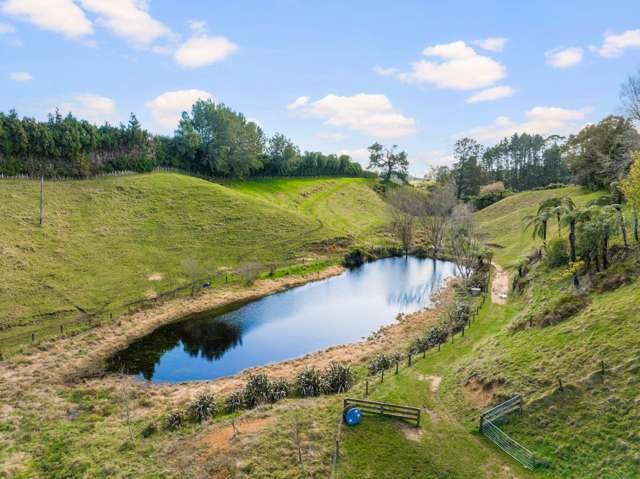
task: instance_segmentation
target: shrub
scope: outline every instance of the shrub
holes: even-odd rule
[[[271,387],[270,398],[270,402],[276,402],[285,399],[289,394],[290,387],[286,380],[282,379],[277,379],[272,382]]]
[[[445,328],[439,324],[428,329],[425,335],[426,339],[428,343],[428,347],[433,347],[439,344],[444,343],[447,339],[448,334]]]
[[[272,396],[271,383],[265,374],[250,374],[243,392],[243,402],[246,408],[252,408],[256,406],[270,401]]]
[[[374,257],[368,252],[363,249],[359,248],[355,248],[347,253],[344,257],[342,262],[344,267],[351,268],[360,266],[366,262],[371,261]]]
[[[317,369],[312,367],[313,368],[306,368],[297,375],[295,383],[298,394],[302,397],[319,396],[322,391],[322,378],[321,374]]]
[[[353,386],[354,380],[354,374],[350,366],[344,364],[333,362],[325,369],[322,378],[322,391],[325,393],[339,393],[347,391]]]
[[[430,347],[428,339],[427,339],[426,335],[421,337],[414,339],[410,346],[409,351],[413,354],[421,353],[427,351]]]
[[[242,408],[244,399],[244,395],[242,391],[235,391],[225,398],[224,409],[225,413],[232,413],[237,411]]]
[[[388,356],[383,353],[378,353],[372,360],[369,364],[368,368],[371,375],[374,375],[383,370],[389,369],[392,365],[392,361]]]
[[[164,429],[168,431],[174,431],[178,429],[183,425],[185,421],[185,417],[184,412],[179,410],[168,412],[164,419]]]
[[[569,259],[568,245],[566,240],[558,238],[555,238],[550,241],[547,248],[547,254],[546,261],[549,267],[558,267],[566,265],[569,263]]]
[[[199,423],[207,420],[216,413],[217,409],[215,398],[212,394],[206,392],[201,394],[188,405],[187,412],[191,420]]]
[[[143,438],[147,438],[151,436],[157,432],[157,427],[155,423],[151,422],[141,431],[141,435]]]

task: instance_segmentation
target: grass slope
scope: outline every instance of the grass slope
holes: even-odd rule
[[[523,218],[527,215],[535,213],[541,201],[550,197],[571,196],[577,206],[583,206],[589,201],[598,197],[601,193],[587,191],[577,186],[556,189],[524,192],[506,198],[476,213],[475,217],[486,236],[486,242],[500,245],[494,248],[496,261],[504,267],[512,267],[531,252],[534,245],[531,229],[525,231],[523,227]],[[549,224],[549,238],[557,234],[557,224],[552,220]]]
[[[39,183],[30,181],[0,181],[0,214],[4,221],[0,234],[0,316],[4,327],[20,325],[23,329],[76,317],[79,311],[109,310],[121,304],[175,288],[189,280],[182,261],[195,259],[205,276],[223,268],[233,268],[247,262],[290,264],[302,257],[325,257],[327,252],[314,250],[314,244],[350,234],[354,237],[375,231],[385,220],[385,210],[381,199],[370,187],[371,181],[351,178],[246,181],[225,186],[178,174],[156,173],[151,174],[80,181],[46,183],[46,225],[42,228],[37,226]]]
[[[637,319],[640,314],[640,285],[638,281],[610,292],[591,294],[589,307],[559,324],[544,328],[528,328],[516,332],[509,326],[536,314],[561,295],[571,290],[570,275],[562,269],[551,269],[539,264],[530,274],[530,285],[525,294],[511,296],[506,306],[486,305],[465,336],[446,346],[440,352],[432,351],[412,369],[392,377],[372,395],[375,399],[424,407],[432,418],[426,420],[418,440],[408,438],[398,422],[367,419],[361,427],[347,429],[338,478],[456,477],[627,478],[640,477],[640,436],[637,425],[640,420],[640,361]],[[570,194],[579,205],[598,195],[575,188],[521,193],[477,213],[489,241],[504,247],[495,249],[497,261],[510,266],[527,254],[536,243],[528,232],[522,234],[522,217],[534,211],[541,199],[561,194]],[[510,435],[533,451],[544,465],[533,472],[525,470],[477,433],[478,417],[484,407],[470,399],[476,392],[468,384],[479,384],[494,402],[521,393],[526,402],[523,414],[513,416],[503,427]],[[434,375],[442,377],[440,391],[433,393],[424,379]],[[613,270],[640,264],[640,254],[636,251]],[[562,379],[563,389],[559,388],[558,378]],[[603,360],[606,374],[601,371]]]
[[[224,184],[235,190],[257,198],[263,199],[317,220],[325,228],[339,234],[360,237],[373,232],[385,223],[386,217],[384,209],[375,209],[375,205],[380,206],[380,199],[371,187],[373,180],[360,178],[299,178],[293,179],[275,178],[238,182],[228,182]]]

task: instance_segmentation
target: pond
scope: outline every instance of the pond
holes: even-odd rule
[[[247,368],[294,358],[332,346],[361,340],[385,325],[393,323],[398,313],[411,313],[431,304],[431,296],[440,289],[448,278],[456,275],[455,263],[437,260],[401,257],[382,259],[345,272],[340,275],[301,286],[248,303],[241,303],[185,316],[178,321],[168,324],[137,340],[108,360],[107,369],[113,372],[123,371],[156,382],[178,382],[194,380],[207,380],[235,374]]]

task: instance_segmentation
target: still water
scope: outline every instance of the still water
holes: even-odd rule
[[[366,337],[383,326],[394,322],[397,314],[413,312],[431,304],[431,295],[438,291],[446,280],[457,273],[454,263],[436,260],[401,257],[382,259],[348,271],[338,276],[308,284],[249,303],[238,304],[186,316],[178,321],[161,327],[117,353],[107,362],[110,371],[123,371],[156,382],[175,382],[212,379],[237,373],[247,368],[294,358],[338,344],[354,342]]]

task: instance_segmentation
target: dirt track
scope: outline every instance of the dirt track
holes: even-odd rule
[[[496,263],[492,263],[495,269],[495,276],[493,280],[492,285],[491,297],[494,304],[505,304],[506,302],[509,290],[509,273]]]

